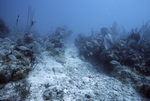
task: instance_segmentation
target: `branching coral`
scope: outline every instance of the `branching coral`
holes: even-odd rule
[[[27,20],[26,33],[29,34],[33,25],[35,24],[35,21],[33,21],[33,18],[35,10],[31,9],[31,7],[29,7],[28,10],[28,16]]]

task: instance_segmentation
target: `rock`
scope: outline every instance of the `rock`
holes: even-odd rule
[[[22,56],[22,55],[19,51],[15,50],[14,51],[13,49],[12,54],[17,57],[18,56]]]
[[[7,50],[3,48],[5,47],[0,47],[2,48],[0,52],[0,57],[1,61],[0,66],[0,83],[8,83],[10,81],[17,81],[26,77],[30,70],[31,70],[35,60],[35,58],[34,54],[32,50],[30,50],[24,46],[19,46],[19,49],[18,46],[14,46],[17,48],[12,48],[11,50]],[[6,46],[8,45],[3,45]],[[10,46],[12,46],[11,44]]]
[[[4,52],[5,56],[11,54],[11,50],[4,50]]]
[[[13,61],[17,61],[17,58],[13,55],[8,55],[9,59]]]
[[[14,45],[5,45],[4,44],[3,49],[9,50],[12,50],[14,47]]]
[[[117,60],[114,60],[110,61],[110,64],[115,65],[120,65],[120,62],[116,61]]]
[[[3,45],[10,45],[10,42],[6,41],[7,42],[3,42]]]
[[[4,41],[12,42],[12,40],[10,38],[6,37],[5,36]]]
[[[0,56],[5,56],[5,54],[4,50],[0,50]]]
[[[90,80],[90,78],[86,77],[84,77],[82,78],[83,82],[88,83]]]
[[[50,100],[54,101],[58,100],[59,101],[63,101],[63,98],[64,94],[63,90],[61,90],[57,88],[55,88],[49,89],[51,88],[47,89],[48,90],[44,91],[43,96],[44,101],[52,101]]]
[[[18,49],[21,49],[19,50],[24,51],[29,50],[27,47],[23,46],[19,46]]]

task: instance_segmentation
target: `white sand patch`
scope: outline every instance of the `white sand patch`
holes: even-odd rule
[[[108,76],[98,72],[94,69],[90,63],[84,62],[78,57],[77,49],[72,43],[68,44],[66,49],[65,52],[65,66],[57,62],[52,58],[46,55],[46,53],[43,53],[44,58],[42,59],[43,63],[41,63],[37,64],[35,68],[29,75],[28,80],[31,85],[31,94],[28,100],[33,101],[43,101],[43,93],[46,89],[50,89],[56,87],[57,89],[61,89],[63,91],[64,95],[63,97],[64,101],[73,101],[80,100],[82,101],[88,99],[95,101],[103,100],[106,101],[114,100],[123,101],[132,101],[130,100],[136,101],[140,101],[140,97],[132,87],[127,86],[123,84],[119,81],[112,77],[108,77]],[[47,84],[48,85],[50,86],[46,88]]]

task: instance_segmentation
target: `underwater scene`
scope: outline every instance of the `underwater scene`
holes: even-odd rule
[[[0,0],[0,101],[150,101],[150,0]]]

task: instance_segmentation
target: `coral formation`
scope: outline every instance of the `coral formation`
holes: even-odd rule
[[[150,44],[149,40],[143,39],[145,35],[149,38],[150,33],[148,25],[144,25],[139,31],[137,30],[132,30],[128,36],[126,38],[118,37],[118,32],[116,29],[116,24],[114,24],[110,31],[108,28],[102,28],[100,33],[96,33],[89,36],[78,35],[76,39],[75,44],[77,47],[79,51],[80,56],[82,56],[82,59],[90,61],[93,65],[98,64],[102,64],[104,68],[103,69],[110,75],[115,77],[122,81],[127,81],[130,79],[133,84],[134,84],[134,88],[139,90],[138,91],[140,92],[139,88],[143,89],[143,85],[150,81],[150,79],[145,77],[146,76],[150,76],[150,67],[149,63],[150,55]],[[137,81],[137,75],[139,75],[139,79]],[[143,77],[147,81],[142,81]],[[137,82],[142,85],[136,85]],[[145,96],[150,92],[148,90]],[[148,87],[149,85],[150,83],[148,83]]]
[[[150,31],[150,26],[147,24],[143,25],[140,30],[132,30],[128,36],[124,37],[121,36],[119,30],[117,23],[113,23],[112,27],[108,28],[104,27],[101,30],[101,32],[95,33],[92,30],[92,35],[86,36],[80,33],[75,40],[75,46],[67,49],[67,45],[71,43],[68,41],[72,33],[66,26],[58,27],[55,32],[50,33],[47,35],[43,36],[37,33],[30,31],[35,22],[33,20],[34,10],[29,9],[28,13],[27,28],[22,32],[18,31],[16,37],[13,36],[16,34],[8,35],[9,31],[4,22],[0,19],[0,100],[9,100],[20,101],[32,98],[31,90],[37,89],[41,92],[41,96],[44,101],[55,100],[66,100],[69,95],[71,99],[82,100],[105,100],[104,97],[109,97],[106,99],[121,100],[139,100],[140,97],[136,98],[136,94],[140,93],[144,100],[145,99],[150,98],[150,56],[150,43],[149,39]],[[35,86],[40,88],[34,88],[32,79],[38,75],[40,77],[44,77],[49,80],[45,85],[40,83]],[[99,73],[99,70],[106,72],[109,76],[105,78],[103,74]],[[29,73],[31,73],[30,76],[32,75],[30,83],[26,81]],[[18,26],[19,15],[16,21],[17,30]],[[42,74],[38,74],[41,70],[45,70]],[[129,98],[121,97],[125,95],[126,96],[131,95]],[[107,94],[102,94],[101,91],[106,91]],[[10,91],[14,94],[9,95]],[[108,94],[107,90],[111,91]],[[40,79],[39,82],[43,82]],[[122,95],[118,94],[122,92]],[[77,48],[79,53],[77,53]],[[103,65],[103,68],[100,66]],[[46,58],[46,60],[42,60]],[[79,59],[78,54],[80,57]]]
[[[67,28],[66,26],[62,27],[58,27],[54,33],[52,34],[47,35],[45,39],[44,35],[42,38],[39,34],[30,31],[32,26],[30,24],[27,26],[31,26],[25,30],[28,30],[24,32],[17,31],[18,35],[16,37],[12,36],[16,34],[14,34],[7,36],[3,36],[3,35],[8,33],[9,31],[2,20],[0,20],[2,25],[0,31],[2,37],[0,37],[0,100],[6,100],[13,99],[17,100],[22,98],[22,100],[25,100],[28,96],[30,91],[31,90],[27,88],[31,85],[26,84],[26,82],[21,81],[25,81],[30,71],[34,70],[35,65],[39,62],[41,62],[40,59],[42,59],[42,53],[45,52],[50,52],[49,56],[51,56],[55,58],[57,62],[58,62],[65,66],[65,57],[64,53],[65,47],[65,42],[70,35],[71,35],[72,31]],[[10,91],[18,93],[21,97],[17,98],[15,98],[17,95],[3,96],[3,92],[4,90],[6,94],[10,92],[5,89],[10,89]],[[30,23],[32,18],[34,16],[31,14],[32,16],[29,16],[30,21],[29,19],[28,23]],[[17,91],[13,90],[14,86],[16,90],[17,89],[19,90]],[[9,84],[12,84],[15,83],[15,85],[11,85]],[[10,86],[6,86],[8,85],[10,85]],[[32,13],[34,12],[29,12]],[[18,24],[18,19],[17,22]],[[8,88],[11,87],[13,88]]]

